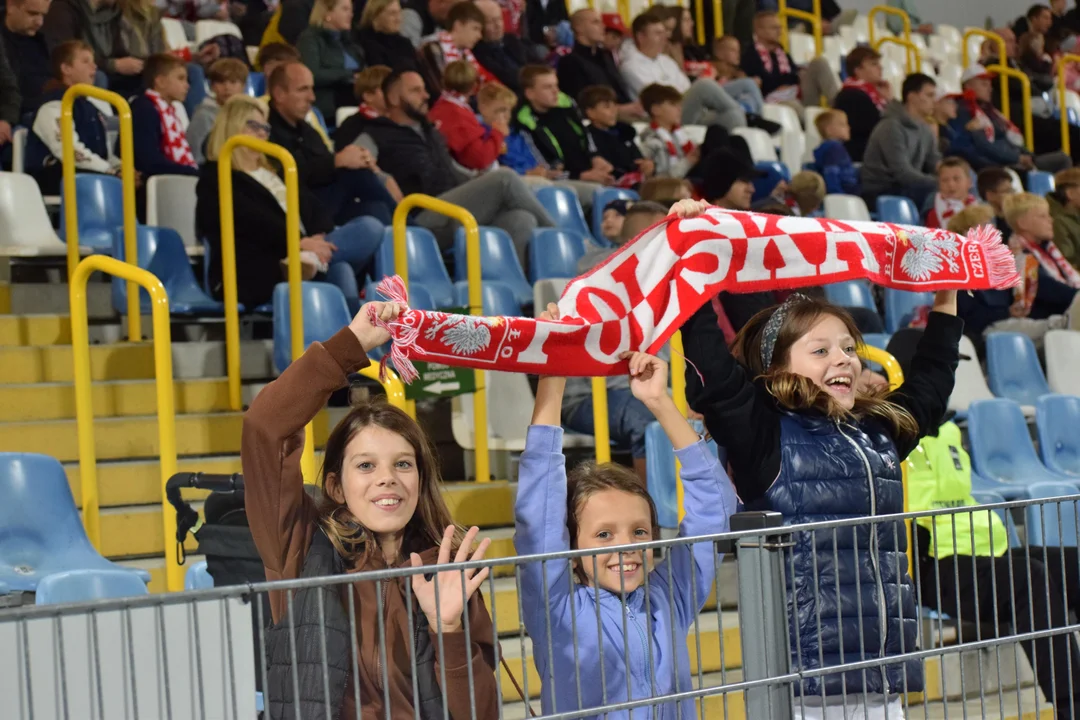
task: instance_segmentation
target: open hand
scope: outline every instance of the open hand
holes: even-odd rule
[[[545,310],[540,313],[537,317],[538,320],[553,322],[556,322],[560,320],[560,313],[558,307],[555,303],[548,303]]]
[[[356,336],[366,352],[387,342],[391,339],[388,331],[374,323],[375,318],[385,323],[389,323],[396,320],[405,307],[397,303],[372,301],[364,304],[350,323],[349,327]]]
[[[458,632],[461,628],[464,603],[477,591],[489,574],[489,567],[480,569],[451,570],[434,573],[434,577],[428,581],[423,574],[413,575],[412,588],[421,609],[426,615],[431,628],[444,632]],[[470,559],[469,551],[480,529],[474,526],[469,529],[454,558],[454,562],[460,563],[470,560],[482,560],[491,541],[488,537],[482,540]],[[451,525],[444,531],[437,562],[442,565],[449,562],[455,527]],[[413,568],[423,567],[419,554],[411,553],[410,561]],[[438,608],[436,608],[436,593],[438,597]]]
[[[710,205],[703,201],[685,199],[677,202],[669,209],[669,214],[673,214],[681,218],[690,218],[702,214]]]
[[[625,352],[620,355],[620,359],[629,361],[630,388],[633,396],[647,405],[654,402],[668,397],[667,393],[668,365],[655,356],[639,352]]]

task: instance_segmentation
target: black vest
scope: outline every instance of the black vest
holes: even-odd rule
[[[267,667],[266,709],[271,720],[292,720],[297,717],[295,705],[299,704],[299,717],[305,720],[327,717],[327,705],[331,720],[338,720],[353,659],[349,617],[341,599],[341,592],[351,592],[351,585],[328,586],[296,590],[292,604],[292,633],[288,612],[266,632]],[[416,660],[416,686],[419,699],[419,715],[424,720],[441,720],[444,716],[441,690],[435,672],[436,654],[428,633],[429,625],[423,612],[414,607],[413,617]],[[344,574],[346,564],[320,528],[314,533],[300,578],[323,577]],[[295,654],[295,678],[299,692],[298,699],[294,691],[293,651]]]

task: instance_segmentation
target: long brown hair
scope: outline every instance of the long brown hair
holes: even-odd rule
[[[358,523],[344,501],[335,500],[333,496],[344,497],[342,482],[344,460],[349,442],[366,427],[378,427],[401,435],[415,450],[419,481],[418,502],[413,515],[404,529],[400,552],[403,558],[413,552],[420,553],[440,544],[446,527],[454,523],[441,494],[442,483],[434,447],[419,425],[403,411],[391,405],[382,398],[377,398],[352,409],[334,428],[327,440],[321,474],[324,497],[319,509],[319,523],[338,552],[348,561],[366,562],[379,547],[373,532]],[[459,528],[455,534],[454,548],[460,544],[464,535]]]
[[[871,417],[884,424],[895,438],[917,438],[918,428],[916,421],[906,410],[886,399],[889,391],[859,391],[857,377],[855,403],[852,410],[845,409],[811,379],[788,371],[787,367],[792,346],[812,328],[823,316],[830,315],[840,320],[857,344],[863,344],[862,336],[850,314],[842,308],[818,299],[808,298],[789,306],[777,336],[770,366],[765,368],[760,354],[766,324],[778,307],[773,307],[760,311],[738,332],[732,344],[731,352],[750,372],[752,376],[762,379],[767,390],[782,406],[793,411],[818,410],[834,420],[859,420]]]

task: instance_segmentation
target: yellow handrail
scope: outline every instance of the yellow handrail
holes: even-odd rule
[[[808,22],[811,26],[815,42],[815,55],[820,56],[823,52],[823,37],[821,21],[821,0],[813,0],[812,12],[808,12],[787,8],[787,0],[779,0],[779,7],[777,14],[781,21],[781,44],[786,51],[790,53],[789,34],[787,23],[788,17]]]
[[[683,345],[680,330],[670,338],[669,345],[671,353],[669,364],[672,394],[676,407],[685,418],[688,414],[688,404],[686,396],[686,382],[685,378],[686,368]],[[684,490],[681,479],[681,468],[677,455],[675,461],[677,516],[680,524],[685,515],[684,502]]]
[[[1005,116],[1010,119],[1008,104],[1008,78],[1018,79],[1022,87],[1022,110],[1025,126],[1024,133],[1026,149],[1030,152],[1034,152],[1030,80],[1026,74],[1017,69],[1001,65],[991,65],[986,68],[988,72],[998,73],[1002,80],[1003,87],[1002,98],[1002,111]]]
[[[877,50],[877,45],[875,42],[875,19],[877,14],[884,14],[896,16],[901,18],[903,25],[903,32],[902,39],[911,43],[911,22],[908,13],[900,9],[887,6],[880,5],[871,8],[868,14],[868,31],[869,43],[871,47]]]
[[[630,0],[617,0],[617,10],[624,24],[628,27],[630,26],[632,20],[631,13]]]
[[[913,42],[899,38],[890,36],[886,36],[878,39],[876,43],[872,45],[875,51],[880,53],[880,49],[884,44],[889,43],[900,45],[906,49],[906,70],[909,75],[916,72],[921,72],[921,55],[919,49]],[[911,64],[914,56],[914,66]]]
[[[87,258],[77,265],[69,280],[72,347],[83,522],[90,542],[100,550],[100,524],[91,375],[88,332],[87,281],[93,272],[107,273],[128,281],[136,290],[128,293],[138,298],[138,286],[144,288],[150,296],[155,364],[163,522],[167,586],[170,591],[183,590],[184,581],[175,550],[176,514],[165,498],[165,483],[177,470],[174,393],[168,296],[160,280],[149,272],[130,264],[100,254]]]
[[[724,35],[723,13],[722,6],[722,0],[713,0],[714,24],[714,39],[718,39]],[[708,48],[711,54],[711,47]]]
[[[374,362],[357,372],[358,374],[378,382],[382,385],[388,402],[393,406],[406,411],[408,404],[405,396],[404,385],[397,374],[390,367],[386,368],[387,377],[385,381],[379,379],[380,370],[378,362]]]
[[[974,28],[970,28],[964,32],[962,39],[962,64],[965,69],[970,67],[970,60],[968,46],[969,37],[979,36],[996,44],[998,48],[999,60],[999,66],[1008,66],[1008,59],[1005,40],[998,34],[991,31]],[[1000,88],[1002,111],[1006,117],[1010,117],[1010,102],[1008,94],[1008,79],[1004,75],[1000,79]]]
[[[1071,145],[1069,133],[1069,127],[1066,104],[1066,99],[1067,91],[1065,79],[1065,68],[1068,63],[1080,62],[1080,55],[1076,54],[1064,54],[1058,61],[1058,83],[1060,118],[1061,139],[1062,151],[1067,155],[1071,153]]]
[[[466,244],[467,279],[469,294],[469,311],[471,315],[482,316],[482,280],[478,224],[473,215],[461,207],[427,195],[415,193],[407,196],[398,204],[393,217],[395,271],[408,288],[408,261],[406,227],[408,215],[415,207],[446,216],[460,223],[464,229]],[[474,369],[475,385],[473,408],[474,420],[474,444],[476,477],[478,482],[490,481],[490,468],[488,450],[488,429],[486,395],[484,371]]]
[[[239,147],[245,147],[272,157],[281,163],[286,191],[286,227],[291,343],[291,356],[294,361],[304,353],[304,329],[301,287],[299,190],[297,167],[293,156],[281,146],[247,135],[238,134],[230,138],[219,151],[218,164],[222,277],[224,294],[227,371],[230,408],[235,411],[241,410],[239,316],[237,286],[232,171],[234,150]],[[313,426],[310,422],[305,429],[305,442],[301,460],[302,472],[306,482],[314,484],[316,475]]]
[[[77,97],[91,97],[110,104],[116,109],[119,122],[119,132],[122,188],[124,245],[126,262],[137,268],[137,232],[135,198],[135,173],[133,159],[133,133],[130,107],[126,100],[118,94],[87,84],[77,84],[68,88],[61,101],[60,127],[62,147],[62,163],[67,253],[68,282],[79,264],[78,221],[75,173],[73,103]],[[141,326],[140,297],[135,282],[129,282],[127,290],[129,340],[134,343],[142,340]]]
[[[695,21],[696,33],[699,45],[704,46],[706,41],[706,31],[704,19],[704,6],[705,0],[694,0],[695,16]]]
[[[592,393],[595,451],[595,460],[597,464],[608,463],[611,459],[609,417],[606,390],[606,377],[592,377],[591,382],[591,389]]]

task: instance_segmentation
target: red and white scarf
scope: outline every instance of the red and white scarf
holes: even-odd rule
[[[444,66],[455,61],[464,60],[470,63],[477,71],[481,84],[489,82],[497,82],[496,78],[481,65],[475,57],[471,49],[457,47],[448,31],[442,30],[436,34],[436,40],[442,53]]]
[[[976,204],[977,200],[974,195],[970,194],[963,200],[951,198],[944,198],[940,192],[935,194],[933,207],[927,218],[927,226],[933,228],[942,228],[946,227],[950,218],[970,205]]]
[[[651,123],[650,127],[660,140],[664,142],[667,153],[669,157],[675,160],[684,158],[690,154],[696,147],[695,143],[689,138],[681,126],[676,126],[671,130],[659,126],[655,123]]]
[[[991,105],[987,105],[979,102],[971,91],[966,91],[961,94],[960,98],[973,118],[970,131],[981,129],[984,133],[988,141],[993,142],[998,128],[994,125],[999,125],[1005,129],[1006,136],[1011,143],[1018,147],[1023,147],[1025,143],[1022,133],[1007,117]],[[989,107],[989,113],[984,109]]]
[[[946,231],[878,223],[788,217],[710,208],[696,218],[680,219],[672,216],[652,226],[597,267],[568,284],[558,304],[563,320],[551,323],[522,317],[479,317],[409,309],[387,328],[394,342],[388,358],[406,382],[417,378],[412,359],[483,369],[542,374],[557,368],[562,376],[603,376],[624,373],[627,364],[619,359],[622,352],[632,350],[655,353],[699,307],[722,291],[744,293],[804,287],[862,278],[903,290],[981,289],[1013,287],[1019,279],[1012,253],[992,226],[976,228],[966,238]],[[392,301],[408,304],[407,292],[400,277],[384,277],[377,291]]]
[[[360,103],[358,106],[358,113],[362,116],[368,119],[375,119],[382,116],[380,113],[366,103]]]
[[[145,94],[155,106],[161,122],[161,149],[164,154],[171,162],[191,167],[198,167],[193,155],[184,130],[177,115],[175,108],[158,93],[152,90],[147,90]]]
[[[456,105],[467,110],[472,111],[467,96],[452,91],[444,90],[441,94],[441,98],[452,104]]]
[[[520,35],[519,30],[521,22],[521,18],[524,13],[525,8],[525,4],[524,0],[499,0],[503,15],[505,32],[511,35]]]
[[[772,52],[766,45],[755,38],[754,42],[754,46],[761,60],[766,73],[772,74],[774,70],[774,64]],[[776,47],[776,67],[779,74],[784,75],[792,73],[792,65],[787,54],[782,47]]]
[[[867,81],[849,77],[842,84],[842,88],[851,88],[859,90],[868,95],[879,112],[884,111],[888,101],[882,97],[875,85]]]
[[[1024,251],[1037,259],[1041,267],[1050,277],[1075,289],[1080,289],[1080,274],[1064,256],[1051,240],[1041,244],[1031,241],[1018,234],[1013,234],[1013,244],[1018,244]]]

